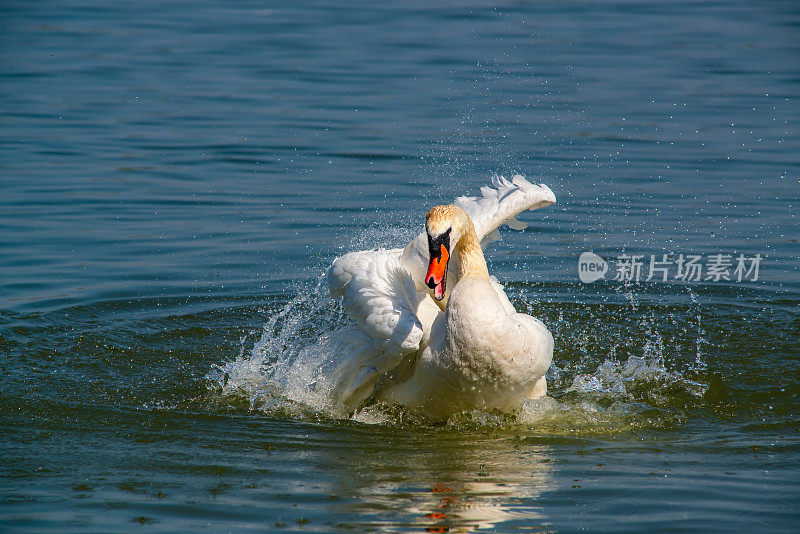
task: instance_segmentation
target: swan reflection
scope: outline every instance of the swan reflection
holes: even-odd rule
[[[360,518],[358,527],[386,531],[409,530],[423,532],[470,532],[493,527],[509,521],[521,521],[514,529],[544,531],[549,530],[538,500],[541,494],[553,487],[550,449],[544,445],[532,445],[514,436],[476,436],[465,433],[447,433],[443,435],[429,430],[423,435],[409,438],[402,447],[399,442],[383,450],[374,450],[355,461],[353,469],[342,483],[344,492],[356,499],[335,512],[356,513]]]

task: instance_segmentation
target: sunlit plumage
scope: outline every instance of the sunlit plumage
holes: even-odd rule
[[[340,297],[353,325],[338,331],[344,356],[335,374],[333,395],[342,405],[354,408],[371,398],[399,403],[432,418],[443,418],[460,411],[474,409],[514,410],[526,398],[541,396],[547,391],[544,375],[552,362],[553,337],[541,321],[515,311],[500,285],[489,276],[482,250],[503,224],[519,230],[527,226],[515,218],[519,213],[553,204],[557,200],[548,186],[531,184],[520,175],[509,180],[496,176],[491,187],[481,188],[482,197],[460,197],[451,205],[433,207],[426,220],[426,230],[403,249],[360,251],[336,259],[327,274],[332,296]],[[442,295],[438,276],[433,291],[424,280],[438,269],[429,250],[429,237],[432,251],[439,251],[439,241],[450,243],[442,256],[450,259]]]

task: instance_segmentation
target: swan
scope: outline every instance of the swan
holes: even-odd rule
[[[334,260],[326,275],[332,297],[340,298],[352,324],[335,332],[341,359],[332,375],[331,397],[351,412],[373,400],[398,403],[430,419],[441,420],[467,409],[514,411],[525,399],[545,396],[547,389],[545,374],[552,360],[553,338],[546,326],[536,318],[516,312],[499,283],[489,274],[482,248],[499,237],[497,231],[502,224],[518,230],[527,227],[515,217],[523,211],[537,209],[557,202],[554,193],[544,184],[532,184],[519,174],[510,179],[494,176],[491,187],[482,187],[480,197],[459,197],[453,204],[436,206],[427,212],[424,231],[403,249],[351,252]]]

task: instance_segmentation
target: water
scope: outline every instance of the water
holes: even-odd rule
[[[86,3],[6,3],[1,7],[0,58],[0,524],[4,531],[403,531],[792,531],[800,518],[800,349],[798,182],[800,174],[800,12],[794,2],[505,4],[409,3],[336,7],[311,3]],[[552,401],[526,407],[520,414],[468,413],[437,425],[390,406],[375,406],[349,419],[330,415],[306,387],[324,347],[319,340],[345,318],[318,282],[330,260],[348,250],[401,245],[418,231],[428,206],[478,191],[494,173],[516,172],[550,185],[560,203],[524,217],[532,225],[523,232],[506,231],[488,252],[490,271],[504,283],[516,307],[542,318],[556,337],[555,366],[548,375]],[[764,255],[759,280],[580,284],[576,258],[589,249],[608,259],[626,254]]]

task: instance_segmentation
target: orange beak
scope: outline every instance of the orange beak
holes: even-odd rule
[[[434,290],[434,298],[437,300],[442,300],[445,294],[446,286],[447,267],[449,260],[449,252],[445,244],[441,243],[438,257],[431,254],[428,270],[425,279],[426,285],[430,288]]]

